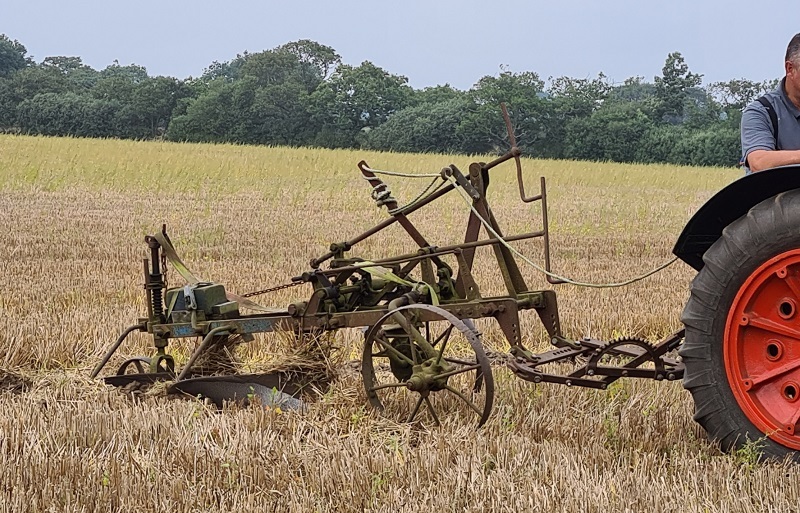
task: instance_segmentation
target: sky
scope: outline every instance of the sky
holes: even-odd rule
[[[615,84],[635,75],[650,81],[659,74],[669,52],[680,51],[692,72],[704,75],[703,84],[743,77],[757,81],[783,77],[783,59],[789,39],[800,30],[798,0],[597,0],[501,0],[493,2],[471,0],[385,1],[372,0],[304,1],[233,0],[212,2],[207,0],[24,0],[0,0],[0,32],[23,43],[36,61],[55,55],[77,56],[97,70],[117,61],[123,65],[134,63],[146,67],[149,74],[184,78],[200,75],[212,61],[228,61],[244,51],[257,52],[300,39],[311,39],[334,48],[347,64],[358,65],[366,59],[392,73],[408,77],[410,86],[420,88],[447,83],[459,89],[468,89],[484,75],[497,75],[503,68],[514,72],[535,71],[542,78],[554,77],[593,78],[601,71]]]

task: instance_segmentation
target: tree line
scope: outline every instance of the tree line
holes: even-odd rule
[[[212,62],[200,77],[183,79],[149,75],[143,66],[114,63],[99,71],[83,63],[80,57],[54,56],[35,62],[22,43],[0,34],[0,132],[58,136],[99,137],[367,149],[398,151],[481,154],[505,151],[508,146],[506,130],[498,109],[501,102],[509,104],[521,151],[532,157],[605,161],[729,166],[737,164],[740,155],[739,126],[743,106],[777,85],[777,80],[761,82],[739,79],[702,86],[702,75],[691,72],[679,51],[667,55],[661,74],[651,82],[637,76],[614,85],[602,73],[592,78],[549,77],[546,81],[533,71],[513,72],[503,68],[497,76],[483,76],[467,91],[443,85],[414,90],[405,77],[388,72],[368,60],[357,66],[345,64],[333,48],[310,40],[299,40],[262,52],[241,54],[226,62]]]

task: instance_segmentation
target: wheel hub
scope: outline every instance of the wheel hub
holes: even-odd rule
[[[445,389],[449,376],[439,377],[445,373],[449,372],[453,369],[443,361],[437,362],[437,358],[431,358],[418,365],[414,365],[412,375],[407,381],[407,386],[409,390],[417,392],[430,391],[437,391]]]
[[[726,325],[723,351],[727,378],[737,402],[748,419],[771,439],[787,447],[800,450],[800,355],[800,250],[792,250],[780,254],[764,263],[749,276],[741,287],[731,306]]]

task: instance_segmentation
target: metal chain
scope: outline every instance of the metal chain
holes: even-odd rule
[[[294,282],[280,285],[270,288],[252,292],[240,295],[243,297],[251,297],[265,294],[276,291],[290,288],[295,287],[306,283],[301,281],[302,282]]]

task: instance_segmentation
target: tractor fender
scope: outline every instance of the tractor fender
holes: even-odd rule
[[[673,249],[673,254],[698,271],[704,267],[703,255],[720,237],[724,228],[737,219],[747,214],[751,208],[764,200],[786,191],[800,188],[800,166],[793,165],[773,168],[747,175],[733,182],[721,190],[706,202],[694,215],[685,226]]]

